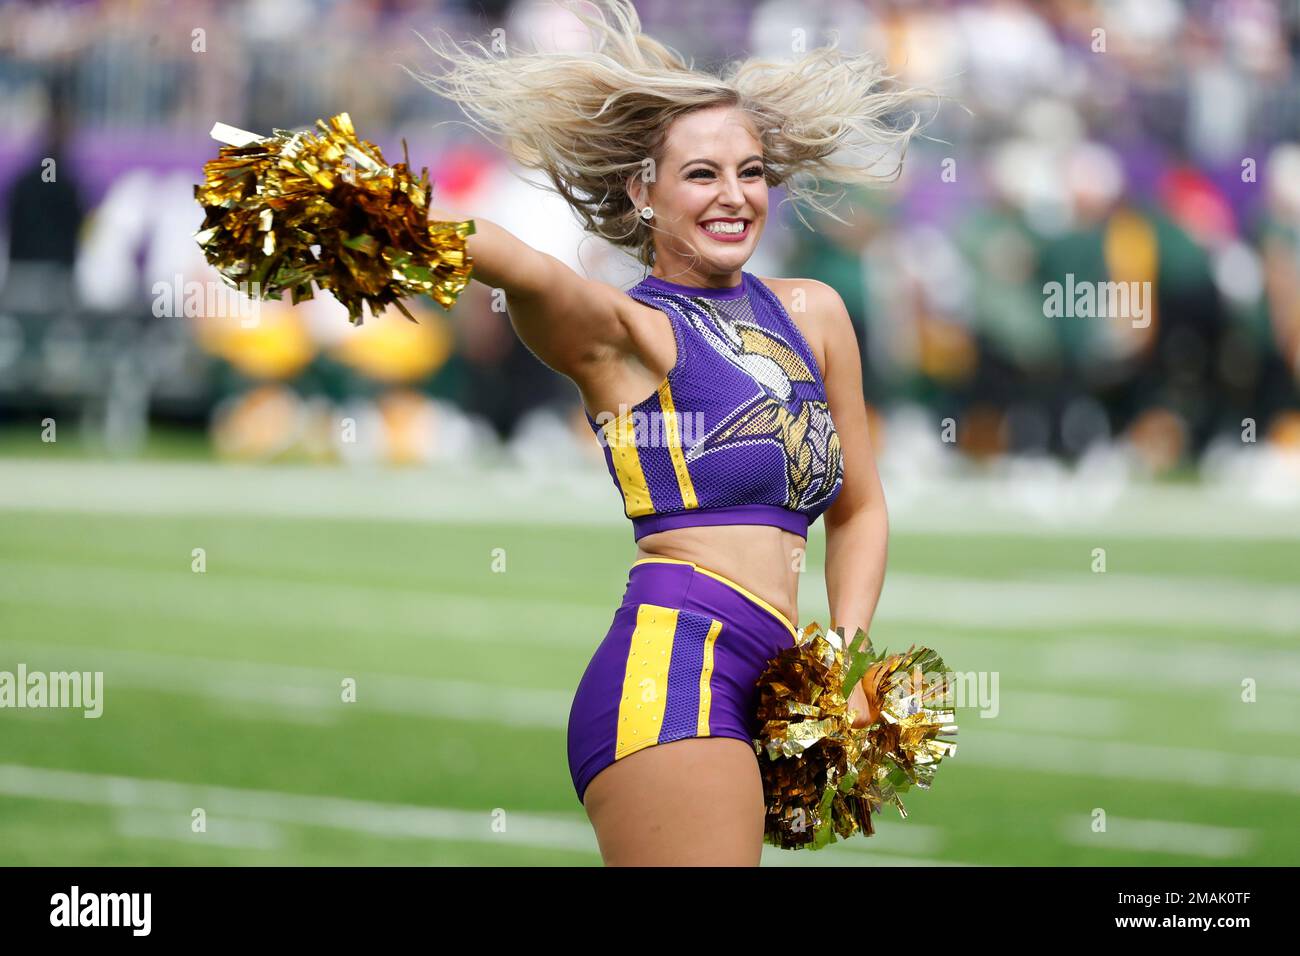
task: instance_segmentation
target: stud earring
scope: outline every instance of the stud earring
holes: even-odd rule
[[[642,209],[640,214],[643,219],[647,221],[651,219],[654,214],[651,206],[647,206]]]

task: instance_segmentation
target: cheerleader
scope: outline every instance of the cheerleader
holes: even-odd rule
[[[757,680],[767,661],[796,641],[797,600],[809,526],[824,514],[827,594],[834,627],[869,629],[885,575],[887,509],[869,441],[857,334],[837,291],[818,281],[757,276],[745,270],[769,219],[769,189],[779,186],[827,215],[812,181],[861,182],[893,178],[916,120],[903,127],[888,122],[910,94],[881,88],[886,79],[871,59],[824,46],[785,62],[752,59],[729,64],[719,76],[697,70],[642,31],[628,0],[603,0],[596,16],[573,10],[592,32],[591,51],[494,53],[479,43],[431,46],[448,69],[418,76],[525,167],[542,171],[590,232],[634,253],[648,273],[627,291],[587,279],[470,211],[430,210],[433,219],[473,219],[473,279],[504,291],[513,328],[528,348],[576,388],[637,542],[622,601],[577,687],[568,722],[568,768],[607,865],[758,865],[764,831],[764,797],[755,750]],[[875,720],[859,685],[850,699],[859,727]],[[883,153],[893,164],[883,176],[873,164]]]

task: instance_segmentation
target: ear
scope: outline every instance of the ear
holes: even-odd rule
[[[630,198],[637,209],[644,208],[648,201],[648,184],[644,182],[640,175],[635,174],[628,178],[626,190]]]

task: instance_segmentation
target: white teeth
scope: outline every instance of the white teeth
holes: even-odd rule
[[[731,223],[715,222],[710,222],[703,227],[708,231],[716,233],[738,234],[744,231],[746,227],[746,223],[742,222]]]

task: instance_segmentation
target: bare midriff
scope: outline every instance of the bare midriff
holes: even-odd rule
[[[802,536],[775,526],[755,525],[716,525],[672,529],[650,534],[639,539],[636,559],[659,557],[688,561],[724,577],[762,599],[782,613],[792,625],[798,627],[798,584],[807,543]]]

